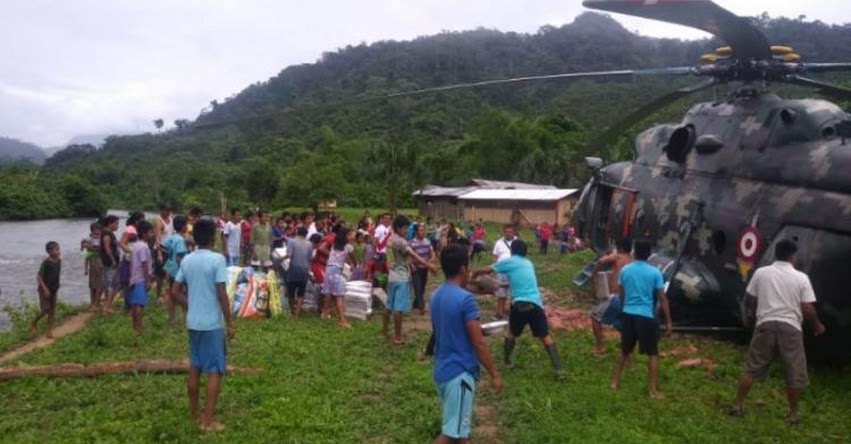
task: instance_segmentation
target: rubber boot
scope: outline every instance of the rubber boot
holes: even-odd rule
[[[549,345],[545,345],[545,349],[548,355],[559,379],[564,379],[566,375],[561,360],[558,350],[555,344],[551,344]]]
[[[513,351],[515,346],[516,340],[515,338],[504,338],[504,345],[503,349],[504,353],[503,355],[504,359],[504,366],[507,368],[511,368],[513,365],[511,359],[511,355]]]

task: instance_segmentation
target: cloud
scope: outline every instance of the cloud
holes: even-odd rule
[[[527,0],[410,1],[400,0],[275,1],[271,0],[183,0],[176,2],[161,0],[72,0],[60,2],[44,0],[6,0],[0,20],[0,39],[8,43],[0,62],[0,134],[48,146],[62,144],[75,135],[85,133],[121,133],[153,130],[153,119],[193,118],[213,99],[222,100],[254,82],[266,80],[288,65],[315,61],[322,53],[349,45],[391,39],[409,39],[446,30],[462,30],[484,27],[509,31],[534,32],[542,26],[566,24],[583,11],[579,1]],[[719,4],[746,16],[768,11],[773,15],[800,16],[802,4],[763,1],[741,2],[722,0]],[[627,28],[646,34],[694,38],[705,35],[697,31],[618,16]],[[838,1],[810,1],[805,5],[807,17],[832,22],[850,22],[851,12]]]

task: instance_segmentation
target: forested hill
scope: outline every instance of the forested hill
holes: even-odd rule
[[[0,137],[0,164],[8,163],[18,161],[28,161],[37,164],[42,164],[47,156],[44,150],[38,146],[31,143],[24,142],[16,139],[5,137]]]
[[[453,184],[474,177],[527,181],[577,187],[588,177],[581,159],[591,153],[612,159],[630,156],[629,134],[618,144],[601,153],[586,152],[587,138],[632,108],[696,79],[643,78],[632,81],[551,81],[473,89],[384,100],[357,102],[363,98],[454,83],[564,72],[693,65],[702,54],[720,45],[713,40],[686,41],[641,37],[630,32],[608,16],[586,12],[570,24],[558,28],[545,26],[532,35],[483,29],[463,32],[448,32],[404,42],[389,41],[352,46],[324,54],[317,63],[286,67],[272,79],[254,84],[221,103],[215,101],[194,120],[175,121],[176,129],[158,134],[110,137],[100,151],[89,145],[75,145],[48,159],[46,173],[76,178],[74,191],[88,186],[98,196],[90,204],[151,208],[166,199],[184,208],[195,204],[214,212],[223,196],[233,205],[258,205],[269,208],[312,205],[325,198],[336,198],[341,205],[378,206],[410,203],[410,191],[426,183]],[[807,61],[851,61],[851,28],[801,20],[762,18],[755,19],[774,43],[794,46]],[[673,104],[636,128],[658,121],[677,121],[691,103],[711,96],[712,92]],[[0,218],[5,204],[0,193]]]

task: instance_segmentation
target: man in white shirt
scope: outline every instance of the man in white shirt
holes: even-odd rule
[[[825,328],[819,319],[814,307],[816,299],[808,276],[794,268],[798,247],[792,240],[782,240],[775,247],[775,263],[756,270],[746,290],[751,316],[756,315],[756,324],[748,352],[746,369],[740,377],[737,395],[730,410],[731,415],[740,417],[743,413],[743,402],[755,380],[764,378],[775,356],[779,353],[785,372],[789,410],[786,420],[791,424],[797,424],[799,420],[798,406],[802,390],[809,384],[801,321],[806,320],[815,335],[824,334]]]
[[[494,244],[492,255],[493,262],[496,263],[511,257],[511,244],[515,238],[515,230],[513,224],[505,224],[502,229],[503,236]],[[500,282],[500,286],[496,292],[497,304],[495,318],[499,320],[503,319],[507,309],[509,295],[507,286],[508,282],[508,277],[504,274],[497,274],[497,278]]]

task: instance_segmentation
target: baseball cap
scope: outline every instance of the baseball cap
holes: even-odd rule
[[[135,226],[129,225],[124,228],[124,234],[131,235],[138,235],[137,230]]]

